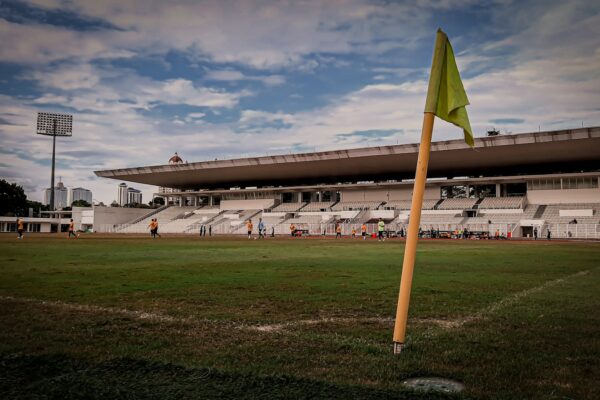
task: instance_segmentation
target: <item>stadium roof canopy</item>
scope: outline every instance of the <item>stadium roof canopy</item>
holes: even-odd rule
[[[292,154],[152,166],[96,171],[97,176],[138,183],[181,189],[212,189],[238,187],[320,184],[348,182],[412,179],[414,176],[419,144],[411,144],[371,147],[321,152]],[[580,129],[493,136],[475,139],[475,149],[469,148],[462,139],[436,142],[432,143],[428,178],[450,178],[460,176],[491,176],[583,172],[600,170],[600,126]]]

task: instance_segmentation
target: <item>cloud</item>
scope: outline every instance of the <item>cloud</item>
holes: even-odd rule
[[[307,56],[318,53],[329,54],[380,54],[393,48],[413,46],[422,36],[419,29],[432,12],[427,8],[401,3],[384,4],[360,0],[289,2],[256,1],[226,2],[215,0],[170,2],[138,0],[127,1],[108,0],[100,2],[74,2],[34,1],[35,5],[51,10],[64,9],[88,18],[101,21],[120,29],[78,33],[47,26],[21,26],[15,23],[0,27],[1,34],[24,38],[19,44],[3,48],[0,57],[24,62],[42,62],[75,56],[84,60],[112,55],[130,56],[132,50],[138,54],[165,54],[174,49],[187,53],[193,57],[224,63],[239,63],[258,68],[289,67],[314,68],[315,60],[305,60]],[[49,34],[39,43],[34,39],[43,31]]]
[[[520,118],[499,118],[497,119],[493,119],[489,121],[490,123],[497,124],[501,124],[505,125],[512,124],[521,124],[525,122],[525,120]]]
[[[285,83],[285,78],[281,75],[253,76],[249,76],[235,70],[214,70],[208,72],[205,77],[206,80],[213,81],[258,81],[268,86],[274,86],[281,85]]]

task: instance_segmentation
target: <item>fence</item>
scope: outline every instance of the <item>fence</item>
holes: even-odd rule
[[[467,229],[471,232],[480,234],[485,233],[490,236],[495,236],[496,232],[505,237],[509,236],[516,237],[520,236],[518,224],[510,223],[500,223],[496,224],[444,224],[422,225],[421,230],[424,236],[428,236],[431,230],[442,233],[447,232],[452,233],[456,229]],[[553,239],[600,239],[600,224],[547,224],[537,228],[539,238],[546,238],[549,229]],[[336,223],[295,223],[295,229],[303,235],[319,236],[317,235],[336,236]],[[231,220],[227,220],[217,221],[213,224],[205,224],[207,235],[210,227],[212,235],[222,235],[227,234],[242,235],[247,234],[246,224],[231,225]],[[150,232],[146,226],[131,224],[117,224],[115,225],[102,225],[93,227],[96,232],[111,233],[134,233],[145,234]],[[290,224],[284,222],[277,224],[267,224],[265,230],[266,235],[291,235]],[[171,229],[167,226],[159,227],[159,233],[176,233],[199,234],[201,224],[195,223],[193,229],[185,230],[183,228]],[[340,223],[342,236],[351,236],[353,228],[357,236],[361,235],[361,223]],[[392,223],[385,226],[386,232],[395,233],[402,231],[406,233],[407,225],[400,223]],[[378,229],[377,223],[366,224],[368,234],[376,233]],[[254,222],[253,234],[258,234],[258,223]]]

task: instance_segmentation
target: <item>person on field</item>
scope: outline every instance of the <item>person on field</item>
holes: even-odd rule
[[[264,223],[262,220],[262,218],[259,218],[258,231],[259,235],[259,239],[264,239],[265,237],[265,232],[266,228]]]
[[[356,237],[356,229],[354,228],[352,228],[351,234],[353,239],[354,238]]]
[[[79,236],[75,231],[75,226],[74,221],[75,220],[71,219],[70,220],[68,231],[68,238],[72,238],[70,237],[73,236],[76,238],[80,237]]]
[[[148,227],[150,230],[151,237],[154,239],[156,236],[156,234],[155,227],[156,229],[155,220],[156,219],[152,218],[150,223],[149,223]]]
[[[549,228],[547,231],[547,240],[551,240],[551,232]]]
[[[246,227],[247,225],[248,239],[249,239],[253,238],[252,237],[253,224],[251,219],[250,218],[247,222]]]
[[[272,226],[271,231],[271,237],[275,237],[275,230],[274,226]]]
[[[537,240],[538,236],[538,229],[536,228],[534,228],[533,232],[534,236],[534,240]]]
[[[341,226],[342,225],[338,224],[336,226],[336,239],[339,238],[341,238],[341,230],[342,232]]]
[[[290,230],[291,236],[294,237],[296,233],[296,225],[295,227],[294,223],[291,223],[289,228]]]
[[[380,218],[378,224],[378,240],[381,241],[385,240],[384,235],[385,227],[385,223],[382,218]]]
[[[367,234],[367,226],[364,222],[361,226],[361,233],[363,240],[366,240]]]
[[[17,225],[18,239],[23,239],[24,223],[22,218],[20,216],[17,220]]]

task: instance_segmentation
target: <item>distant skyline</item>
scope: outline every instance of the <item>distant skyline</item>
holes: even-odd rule
[[[71,112],[74,116],[72,138],[57,138],[56,174],[71,186],[91,189],[95,199],[108,205],[117,198],[119,181],[97,178],[93,170],[164,164],[176,152],[188,162],[248,156],[418,142],[435,32],[441,26],[452,42],[470,103],[468,110],[475,137],[482,137],[492,126],[504,134],[600,125],[600,3],[591,1],[430,0],[401,2],[356,0],[312,1],[161,1],[135,0],[123,1],[32,0],[0,2],[0,177],[23,186],[29,198],[40,201],[50,184],[51,138],[34,134],[37,111]],[[462,131],[436,119],[434,140],[461,139]],[[156,188],[137,184],[147,202]]]

